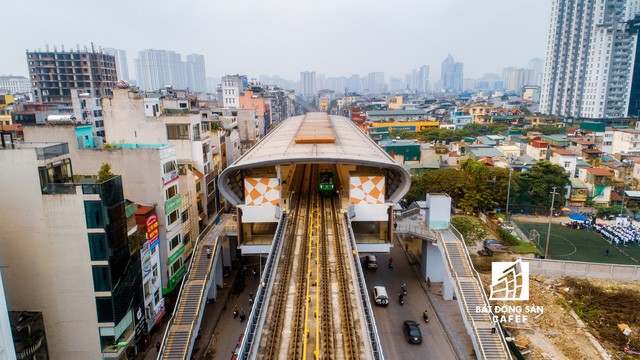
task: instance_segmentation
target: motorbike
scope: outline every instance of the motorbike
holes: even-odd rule
[[[243,322],[246,317],[245,313],[246,312],[242,311],[240,313],[240,322]]]
[[[239,311],[235,310],[233,312],[233,317],[235,320],[238,316],[238,312]]]
[[[400,305],[403,305],[404,303],[404,297],[401,293],[399,296],[399,301]]]
[[[428,313],[423,313],[423,317],[424,321],[428,323],[429,321],[429,317]]]

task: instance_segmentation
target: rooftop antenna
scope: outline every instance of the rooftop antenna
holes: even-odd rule
[[[65,51],[64,46],[64,44],[62,44],[61,47],[61,52],[64,52]]]
[[[49,45],[48,44],[44,47],[46,48],[46,52],[49,52]]]

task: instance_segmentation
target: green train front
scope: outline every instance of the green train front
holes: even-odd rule
[[[319,175],[319,191],[321,195],[326,196],[332,196],[335,192],[334,172],[321,172]]]

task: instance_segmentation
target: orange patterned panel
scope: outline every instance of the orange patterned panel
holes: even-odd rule
[[[259,206],[265,204],[278,205],[280,200],[280,189],[279,180],[276,178],[244,178],[245,192],[245,206]]]
[[[384,204],[385,198],[385,180],[384,176],[359,176],[359,177],[350,177],[350,204]]]

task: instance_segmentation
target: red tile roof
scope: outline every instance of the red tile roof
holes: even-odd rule
[[[589,168],[586,170],[595,176],[602,176],[613,177],[614,175],[612,172],[605,168]]]
[[[566,150],[562,149],[553,149],[553,152],[559,154],[559,155],[570,156],[577,156],[577,154],[571,151]]]

